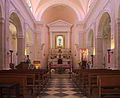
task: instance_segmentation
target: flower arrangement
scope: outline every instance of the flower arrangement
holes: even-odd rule
[[[61,68],[57,68],[56,70],[58,73],[62,73],[66,70],[64,69],[60,67]]]

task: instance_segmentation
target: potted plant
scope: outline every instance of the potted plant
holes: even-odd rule
[[[60,67],[61,68],[58,68],[56,69],[57,73],[61,73],[60,74],[64,72],[64,69]]]

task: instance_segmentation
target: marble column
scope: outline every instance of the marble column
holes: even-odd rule
[[[18,40],[17,43],[17,48],[18,60],[18,64],[23,61],[24,61],[25,55],[25,38],[23,34],[21,32],[19,35],[18,33],[17,40]]]
[[[9,11],[10,2],[9,4],[10,1],[9,0],[5,0],[5,10],[4,8],[5,14],[5,18],[4,31],[4,65],[3,69],[9,69],[9,53],[8,55],[9,51],[9,13],[8,15]]]
[[[120,19],[118,19],[117,22],[117,28],[116,26],[117,30],[116,29],[117,33],[117,64],[116,65],[118,66],[116,66],[119,70],[120,68]]]
[[[52,44],[53,46],[52,42],[53,44],[52,39],[52,34],[54,33],[50,32],[50,47],[53,48]]]
[[[96,42],[96,46],[95,44],[96,48],[96,66],[95,64],[94,68],[104,68],[105,66],[103,64],[103,50],[102,39],[103,41],[102,37],[97,37]]]
[[[3,69],[4,63],[4,24],[5,22],[3,18],[1,16],[0,21],[0,70]]]
[[[67,48],[70,48],[70,31],[66,32],[68,33],[68,44]]]
[[[35,60],[36,60],[40,61],[42,56],[41,52],[42,48],[41,43],[41,33],[39,32],[40,33],[36,33],[36,37],[35,40],[36,38],[35,42],[35,46],[36,50],[35,52],[36,56],[35,54]]]

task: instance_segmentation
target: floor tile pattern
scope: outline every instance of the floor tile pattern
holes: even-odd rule
[[[76,85],[73,85],[72,80],[68,77],[70,76],[66,77],[68,76],[63,74],[58,74],[60,75],[54,76],[52,77],[49,82],[47,86],[47,88],[44,93],[40,96],[36,97],[39,98],[85,98],[87,97],[83,96],[79,89],[74,86]]]

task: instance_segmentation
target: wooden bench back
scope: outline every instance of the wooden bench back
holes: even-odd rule
[[[99,75],[98,77],[97,75],[98,83],[101,87],[113,87],[111,86],[116,87],[120,87],[120,75]]]

